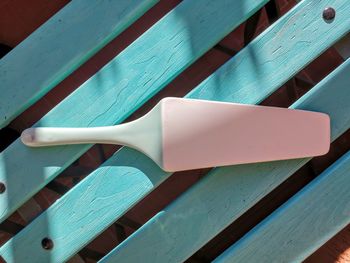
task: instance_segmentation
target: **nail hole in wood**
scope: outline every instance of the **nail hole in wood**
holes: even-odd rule
[[[0,182],[0,194],[4,193],[6,191],[6,187],[4,183]]]
[[[335,9],[331,7],[326,7],[328,8],[325,8],[323,12],[323,16],[324,20],[328,23],[332,22],[334,20],[336,13]]]
[[[53,241],[49,238],[45,237],[47,238],[42,239],[41,243],[43,248],[46,250],[50,250],[52,249],[54,245]]]

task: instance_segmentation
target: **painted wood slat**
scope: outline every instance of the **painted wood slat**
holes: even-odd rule
[[[350,151],[299,192],[236,243],[229,248],[214,261],[217,262],[301,262],[325,243],[333,236],[350,223],[350,193],[349,189],[350,181]]]
[[[0,249],[0,253],[6,253],[9,258],[11,254],[24,254],[34,250],[37,255],[43,253],[38,244],[43,236],[49,235],[58,242],[55,247],[60,250],[60,246],[69,250],[69,246],[75,243],[85,244],[124,213],[134,204],[166,178],[170,175],[163,172],[152,162],[141,154],[128,148],[123,148],[108,161],[86,178],[26,228],[26,232],[20,233],[7,244]],[[298,71],[344,33],[349,25],[349,21],[345,19],[345,26],[335,33],[331,27],[318,31],[310,28],[310,32],[316,33],[309,37],[315,39],[304,48],[300,49],[299,40],[291,41],[285,41],[283,36],[288,36],[290,32],[285,29],[290,27],[286,22],[290,21],[296,12],[294,11],[274,25],[260,37],[229,62],[193,91],[189,96],[193,98],[234,101],[245,103],[257,103],[266,97],[288,79],[293,73]],[[261,71],[257,72],[248,69],[254,68],[254,60],[249,59],[250,54],[257,54],[257,60],[276,61],[276,65],[270,65],[261,61]],[[313,10],[314,6],[304,10],[309,16],[305,23],[317,17],[317,10],[310,14],[309,9]],[[281,67],[290,57],[294,57],[297,52],[300,59],[290,62],[291,67]],[[71,230],[65,226],[74,224],[75,228],[83,230],[75,233],[74,237],[70,235]],[[281,54],[276,54],[268,51],[280,46]],[[319,37],[326,33],[330,36],[324,43]],[[133,174],[130,184],[136,186],[129,189],[128,174]],[[50,231],[44,228],[39,231],[40,226],[46,225],[50,221]],[[74,206],[74,217],[67,216],[67,211],[71,211]],[[246,88],[246,92],[236,88],[235,83]],[[104,170],[106,174],[104,180],[99,180],[99,176]],[[97,216],[91,211],[100,211],[104,211]],[[263,84],[258,90],[255,86],[258,82]],[[279,74],[275,75],[275,68],[280,68]],[[112,194],[122,192],[123,194],[118,197]],[[280,37],[276,38],[271,37],[279,32]],[[16,253],[11,251],[12,246],[16,248]],[[304,38],[308,37],[309,33],[305,32]],[[103,193],[106,198],[98,198]],[[28,248],[27,243],[34,244]],[[85,218],[81,221],[75,219]],[[105,169],[110,166],[110,170]],[[266,76],[267,80],[263,81]],[[301,8],[305,8],[302,4]]]
[[[132,235],[108,254],[101,262],[138,262],[144,258],[150,258],[154,262],[181,262],[185,260],[212,238],[240,216],[296,171],[310,159],[297,159],[286,161],[279,161],[248,165],[240,165],[213,169],[209,174],[151,219]],[[350,95],[348,91],[350,59],[318,85],[296,102],[291,108],[324,112],[330,114],[332,129],[332,140],[334,140],[350,127]]]
[[[8,262],[63,262],[73,255],[115,220],[115,215],[119,215],[125,212],[131,206],[128,200],[141,199],[145,191],[150,191],[155,185],[166,177],[164,173],[154,162],[144,155],[136,154],[135,151],[129,148],[106,162],[92,174],[85,178],[84,183],[85,189],[75,187],[64,195],[59,201],[54,203],[50,208],[38,217],[26,228],[18,234],[9,242],[4,245],[0,248],[0,255]],[[49,251],[45,250],[41,247],[41,240],[45,237],[50,237],[54,243],[54,249]],[[125,167],[129,167],[128,171],[124,173]],[[143,173],[153,175],[146,177]],[[139,166],[134,165],[139,162]],[[143,184],[138,183],[143,180]],[[106,186],[101,189],[101,185]],[[121,199],[126,202],[120,202]]]
[[[342,58],[345,60],[350,57],[350,36],[349,34],[345,36],[336,43],[335,42],[334,47]],[[296,2],[300,2],[300,0],[296,0]]]
[[[84,0],[74,0],[68,4],[21,43],[11,52],[0,61],[0,108],[0,128],[4,127],[17,116],[65,78],[132,23],[151,7],[160,0],[130,0],[94,1],[90,3]]]
[[[96,74],[82,85],[38,122],[35,126],[58,126],[85,127],[109,125],[120,123],[152,96],[166,85],[188,66],[264,4],[268,0],[242,0],[238,1],[220,0],[214,2],[210,0],[197,1],[189,0],[181,3],[153,26]],[[34,149],[24,146],[18,139],[0,154],[0,180],[6,184],[7,188],[6,193],[0,196],[0,221],[8,217],[11,213],[88,149],[92,145],[81,145],[57,147],[39,148]],[[220,19],[217,18],[220,13]]]

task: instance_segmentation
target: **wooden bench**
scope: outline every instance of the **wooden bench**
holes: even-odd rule
[[[180,3],[134,42],[35,124],[35,126],[56,126],[89,127],[121,123],[230,32],[266,4],[267,0],[232,1],[228,0],[188,0]],[[213,168],[208,174],[155,216],[103,258],[102,262],[177,262],[184,261],[310,160],[308,159],[294,160]],[[170,176],[140,152],[124,147],[58,200],[0,248],[0,255],[8,262],[62,262],[69,259]],[[72,1],[0,61],[1,103],[0,109],[1,127],[6,125],[73,71],[150,8],[157,1],[105,1],[100,5],[91,5],[83,1]],[[191,98],[257,104],[261,102],[338,40],[350,31],[350,3],[346,0],[304,0],[283,16],[199,85],[185,96]],[[349,211],[350,197],[346,187],[350,179],[346,175],[350,172],[349,152],[301,191],[218,257],[216,261],[239,262],[289,262],[302,261],[350,222]],[[31,149],[25,146],[18,139],[0,154],[0,180],[7,189],[0,196],[0,217],[2,222],[92,146],[88,145],[67,146]],[[350,128],[350,93],[348,88],[350,60],[347,60],[290,107],[323,112],[330,114],[333,141]],[[325,21],[321,13],[328,5],[337,11],[333,21]],[[53,242],[52,250],[43,249],[42,242],[46,238]],[[76,36],[77,46],[62,45]],[[56,38],[62,39],[53,46],[49,44]],[[95,26],[97,20],[105,21]],[[328,213],[335,213],[330,219]]]

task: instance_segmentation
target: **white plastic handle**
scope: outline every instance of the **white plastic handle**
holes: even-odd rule
[[[117,126],[96,127],[88,128],[52,128],[48,127],[32,128],[27,129],[22,133],[21,138],[22,142],[27,145],[32,147],[47,146],[59,145],[74,144],[92,144],[96,143],[115,144],[123,144],[122,135],[126,133],[127,128],[123,125],[119,125]]]

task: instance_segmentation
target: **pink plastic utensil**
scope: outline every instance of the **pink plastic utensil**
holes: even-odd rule
[[[272,107],[219,102],[178,98],[164,98],[151,111],[144,116],[134,121],[114,126],[86,128],[31,128],[24,131],[21,136],[22,142],[29,146],[46,146],[70,144],[96,143],[117,144],[129,146],[143,152],[156,162],[161,168],[167,171],[178,171],[209,167],[309,157],[327,154],[330,144],[330,120],[328,115],[323,113]]]

